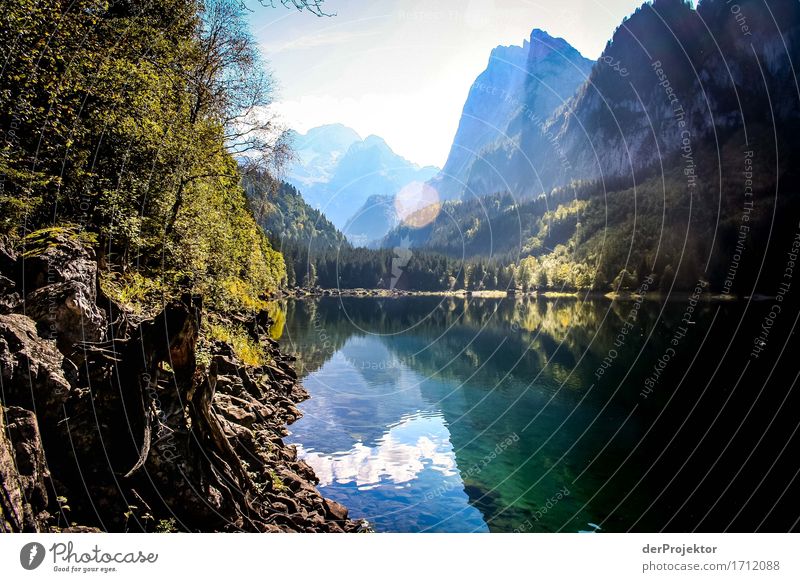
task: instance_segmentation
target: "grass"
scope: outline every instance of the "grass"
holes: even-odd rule
[[[205,326],[206,337],[209,341],[220,340],[230,345],[235,355],[246,365],[254,367],[258,367],[262,366],[268,362],[269,358],[262,346],[248,334],[246,330],[240,326],[232,325],[218,321],[210,321]]]
[[[128,309],[137,314],[149,314],[163,305],[163,301],[165,290],[163,285],[159,280],[147,277],[137,272],[132,271],[122,275],[104,271],[100,276],[100,285],[105,294],[123,307]]]

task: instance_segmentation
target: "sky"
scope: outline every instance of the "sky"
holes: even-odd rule
[[[278,84],[274,108],[287,126],[300,132],[328,123],[341,123],[355,129],[363,138],[372,133],[385,139],[395,152],[420,165],[444,166],[470,85],[486,67],[491,50],[498,45],[519,45],[538,27],[555,37],[562,37],[588,58],[597,59],[617,26],[644,0],[500,0],[326,0],[324,9],[335,16],[320,17],[287,9],[275,0],[276,8],[264,7],[253,1],[249,25]]]

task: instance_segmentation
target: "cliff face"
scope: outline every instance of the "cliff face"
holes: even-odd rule
[[[465,189],[465,183],[472,167],[482,156],[486,148],[508,147],[519,143],[520,136],[547,118],[570,97],[586,78],[592,64],[563,39],[552,37],[542,30],[534,29],[522,46],[500,46],[492,51],[487,68],[477,78],[470,89],[448,159],[442,171],[432,182],[442,198],[449,199],[482,192]]]
[[[4,242],[0,251],[3,302],[0,311],[0,363],[3,390],[0,405],[0,531],[309,531],[336,532],[357,530],[360,526],[347,518],[347,509],[318,495],[314,473],[282,440],[287,425],[300,416],[295,404],[308,397],[287,357],[267,335],[270,322],[265,312],[254,316],[230,315],[268,354],[268,363],[258,367],[243,365],[230,345],[217,340],[201,349],[198,342],[203,314],[201,301],[194,296],[165,304],[162,312],[152,319],[138,317],[111,301],[97,286],[97,265],[92,254],[68,231],[17,257]]]
[[[657,0],[643,5],[620,25],[586,80],[566,102],[543,120],[521,124],[514,140],[502,139],[487,146],[470,167],[464,199],[443,206],[445,216],[415,233],[400,226],[388,234],[383,244],[389,247],[409,235],[412,246],[435,249],[453,256],[497,256],[507,263],[531,255],[537,259],[530,279],[549,288],[610,288],[625,273],[635,272],[640,282],[648,273],[656,273],[661,289],[691,289],[699,278],[709,281],[712,289],[741,294],[775,294],[784,258],[778,250],[790,245],[796,228],[800,183],[800,92],[795,63],[800,62],[800,4],[795,0],[742,1],[702,0],[696,9],[683,0]]]
[[[517,144],[496,143],[483,162],[474,164],[467,182],[478,193],[508,190],[515,194],[537,194],[574,180],[625,177],[632,181],[639,172],[679,166],[682,154],[690,172],[702,171],[710,177],[719,173],[717,155],[736,149],[736,164],[742,166],[742,151],[750,144],[766,142],[762,155],[774,159],[778,152],[767,143],[773,140],[773,125],[787,138],[800,120],[796,105],[798,93],[796,74],[792,65],[800,55],[800,4],[789,0],[773,0],[766,3],[747,0],[732,5],[721,0],[702,0],[696,10],[681,0],[658,0],[642,6],[618,28],[587,80],[569,101],[539,126],[524,127]],[[706,154],[711,160],[701,168],[695,168],[698,155]]]

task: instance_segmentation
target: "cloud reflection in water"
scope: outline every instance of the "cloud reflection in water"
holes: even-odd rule
[[[298,456],[313,468],[323,487],[336,483],[340,484],[355,483],[360,490],[367,490],[387,482],[400,485],[412,482],[427,468],[440,473],[445,477],[457,476],[456,458],[450,441],[449,432],[443,418],[439,414],[417,413],[404,418],[389,428],[378,440],[376,446],[371,447],[357,441],[349,450],[327,454],[297,445]]]

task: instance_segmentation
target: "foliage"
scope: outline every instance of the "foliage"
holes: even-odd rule
[[[740,186],[736,175],[726,176],[720,185],[712,175],[700,176],[694,189],[689,189],[681,167],[666,160],[664,175],[644,172],[635,186],[622,178],[580,182],[534,197],[516,197],[503,192],[476,200],[445,203],[441,216],[425,229],[398,228],[385,239],[384,246],[395,246],[404,236],[417,256],[433,251],[455,258],[464,256],[466,282],[457,276],[456,288],[474,288],[469,279],[477,264],[513,266],[513,285],[525,290],[561,290],[594,289],[603,291],[635,288],[651,273],[655,278],[650,290],[689,290],[702,277],[710,281],[712,289],[720,290],[731,267],[733,254],[743,223],[748,230],[737,264],[736,282],[744,286],[759,279],[757,243],[768,244],[770,230],[784,238],[795,228],[789,223],[795,196],[780,197],[777,204],[788,211],[776,213],[777,221],[788,225],[770,229],[772,208],[768,203],[747,212],[744,224]],[[713,167],[714,151],[697,148],[698,167]],[[765,176],[753,188],[765,192],[774,189],[767,168],[753,175]],[[764,269],[759,282],[769,284],[769,271]],[[779,262],[770,254],[766,262]],[[730,166],[734,161],[723,158]]]
[[[160,519],[157,524],[155,529],[156,533],[175,533],[178,531],[176,522],[175,518]]]
[[[269,358],[264,348],[255,340],[240,326],[218,320],[212,322],[204,323],[204,336],[209,341],[214,341],[216,340],[224,342],[231,346],[236,356],[247,366],[258,367],[262,366],[268,362]]]
[[[28,257],[36,256],[51,246],[57,245],[59,240],[70,239],[89,246],[97,244],[97,238],[91,233],[84,231],[73,225],[67,224],[59,226],[40,229],[29,234],[24,237],[21,242],[24,249],[23,256]]]
[[[263,71],[256,45],[247,32],[243,6],[235,0],[169,0],[113,2],[105,0],[24,0],[6,4],[0,14],[0,46],[4,47],[0,85],[0,173],[4,178],[0,192],[0,231],[16,240],[38,229],[68,226],[93,242],[112,292],[127,302],[140,302],[157,289],[169,294],[184,290],[206,294],[211,305],[220,308],[257,308],[261,300],[285,282],[284,263],[253,220],[232,153],[247,153],[250,163],[277,164],[286,156],[282,133],[271,120],[257,120],[249,114],[271,101],[271,80]]]
[[[136,271],[130,271],[123,274],[108,272],[100,273],[100,284],[106,295],[124,308],[138,314],[149,315],[158,311],[162,305],[166,290],[157,277],[147,277]]]

